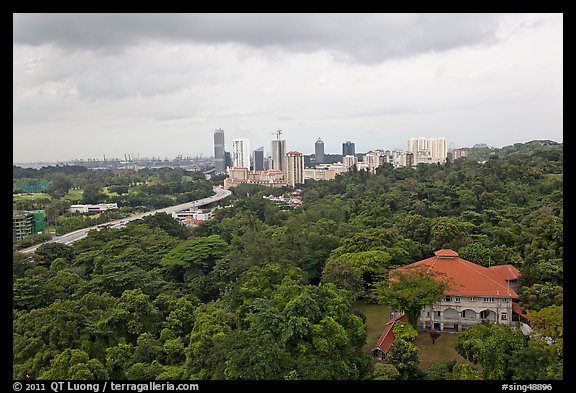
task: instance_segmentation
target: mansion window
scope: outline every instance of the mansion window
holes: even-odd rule
[[[492,297],[484,297],[483,300],[485,302],[494,302],[494,298]]]
[[[507,320],[507,313],[502,313],[501,316],[501,320]]]
[[[461,302],[461,297],[455,297],[455,302]]]
[[[485,310],[480,312],[480,317],[481,319],[485,319],[489,317],[490,312],[489,310]]]
[[[475,301],[475,297],[470,297],[470,299],[469,300],[473,302]]]
[[[445,299],[446,302],[451,302],[451,297],[450,296],[446,296]]]

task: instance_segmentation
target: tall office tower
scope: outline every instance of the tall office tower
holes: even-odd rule
[[[225,167],[228,168],[232,167],[233,166],[233,162],[232,157],[230,152],[226,151],[225,152]]]
[[[215,174],[224,173],[226,172],[225,157],[225,145],[224,132],[221,128],[214,131],[214,148],[215,170]]]
[[[421,163],[445,163],[446,161],[448,150],[448,143],[446,138],[442,137],[435,138],[420,137],[416,138],[410,138],[408,141],[408,151],[414,154],[414,164]]]
[[[286,140],[272,140],[271,148],[272,156],[271,154],[272,160],[272,164],[271,169],[283,170],[283,168],[286,146]]]
[[[232,148],[234,164],[235,167],[241,167],[250,169],[250,156],[249,143],[248,139],[244,138],[241,138],[233,140],[233,144]]]
[[[317,164],[325,162],[324,161],[324,143],[319,137],[318,139],[315,143],[315,156],[316,162]]]
[[[344,157],[348,155],[355,156],[355,144],[352,142],[348,141],[342,144],[342,156]]]
[[[304,184],[304,158],[303,153],[295,151],[291,151],[285,154],[284,171],[284,177],[286,182],[289,186],[294,187],[298,184]]]
[[[261,147],[254,151],[253,154],[253,169],[256,170],[264,170],[264,149],[262,145]]]

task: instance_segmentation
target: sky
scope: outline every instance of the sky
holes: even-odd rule
[[[481,142],[496,148],[542,138],[563,143],[563,13],[534,14],[442,13],[389,13],[155,14],[25,14],[13,14],[13,163],[53,162],[83,159],[124,158],[127,153],[137,157],[213,156],[213,130],[224,129],[226,150],[231,151],[233,138],[248,138],[251,151],[263,146],[267,154],[279,128],[288,149],[312,155],[317,138],[323,139],[326,153],[341,154],[343,142],[354,141],[357,151],[407,149],[407,139],[414,137],[446,137],[450,148],[469,147]]]

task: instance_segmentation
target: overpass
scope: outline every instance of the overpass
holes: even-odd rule
[[[86,237],[90,230],[99,229],[106,226],[113,228],[123,227],[128,222],[140,219],[146,216],[153,215],[157,213],[164,213],[171,214],[175,212],[187,210],[191,208],[195,208],[216,202],[231,195],[231,191],[218,187],[214,187],[215,195],[206,198],[164,208],[143,213],[133,216],[111,221],[94,226],[77,230],[63,235],[51,240],[17,251],[25,253],[34,252],[40,245],[52,242],[67,244],[71,243]]]

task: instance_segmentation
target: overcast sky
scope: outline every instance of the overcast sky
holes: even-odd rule
[[[543,138],[563,142],[563,14],[269,14],[13,14],[13,162],[53,162],[84,158],[123,158],[128,153],[142,157],[213,156],[213,130],[224,128],[227,151],[235,138],[249,138],[251,151],[263,145],[267,153],[276,130],[281,129],[288,149],[311,154],[319,137],[324,141],[326,153],[340,153],[343,141],[355,141],[357,153],[377,149],[406,149],[409,137],[446,137],[450,147],[463,147],[481,143],[496,147]]]

